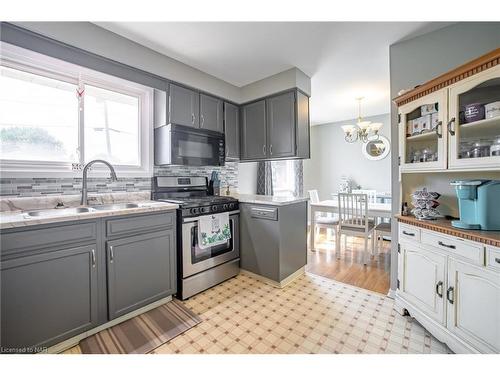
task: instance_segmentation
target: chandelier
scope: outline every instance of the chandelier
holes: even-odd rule
[[[361,114],[361,102],[363,99],[363,97],[359,97],[355,99],[358,101],[358,117],[356,125],[346,125],[340,126],[344,132],[345,136],[345,141],[349,143],[353,143],[360,139],[363,143],[367,143],[368,141],[377,140],[379,137],[378,131],[379,131],[383,124],[381,123],[373,123],[370,121],[363,121]]]

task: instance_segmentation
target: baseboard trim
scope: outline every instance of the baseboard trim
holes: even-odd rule
[[[101,331],[116,325],[132,318],[146,312],[158,307],[172,300],[172,296],[169,296],[126,314],[103,324],[90,330],[68,339],[62,342],[52,346],[48,348],[46,353],[52,354],[59,353],[77,345],[80,341]]]
[[[276,288],[283,288],[285,287],[296,279],[304,274],[305,274],[305,265],[298,270],[293,273],[284,279],[280,282],[275,281],[268,278],[243,269],[240,270],[240,273],[248,275]]]

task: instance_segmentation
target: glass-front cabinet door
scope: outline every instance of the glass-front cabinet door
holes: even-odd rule
[[[449,87],[449,120],[447,127],[449,138],[449,169],[468,169],[475,168],[494,170],[500,170],[500,66],[497,66],[459,82]]]
[[[447,168],[447,134],[443,126],[446,122],[447,118],[447,93],[446,88],[432,93],[404,105],[399,108],[399,162],[401,171],[439,170]]]

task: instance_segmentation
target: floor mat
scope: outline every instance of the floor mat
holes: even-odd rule
[[[144,354],[149,352],[195,326],[202,321],[200,317],[187,308],[180,302],[174,300],[172,301],[98,333],[83,340],[79,344],[82,353],[87,354]]]

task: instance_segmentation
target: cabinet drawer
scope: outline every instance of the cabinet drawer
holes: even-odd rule
[[[492,247],[487,245],[486,250],[486,266],[491,269],[500,271],[500,248]]]
[[[82,222],[84,223],[65,225],[60,223],[55,226],[47,227],[36,229],[24,229],[12,231],[2,231],[1,236],[2,257],[16,253],[21,253],[27,251],[49,247],[55,247],[80,242],[94,241],[97,237],[97,222]]]
[[[106,222],[106,236],[113,236],[152,230],[163,227],[170,227],[174,225],[176,216],[175,212],[163,212],[165,213],[143,215],[139,216],[130,216],[114,219],[108,219]]]
[[[423,230],[421,237],[421,242],[439,249],[444,250],[460,257],[467,259],[474,264],[479,265],[484,265],[484,248],[482,244],[468,241],[459,238],[440,234]]]
[[[273,208],[269,207],[251,207],[251,217],[253,218],[257,218],[271,220],[277,221],[278,219],[278,208],[274,207]]]
[[[421,232],[420,228],[414,226],[402,224],[399,224],[399,239],[402,240],[409,240],[413,241],[420,242]]]

